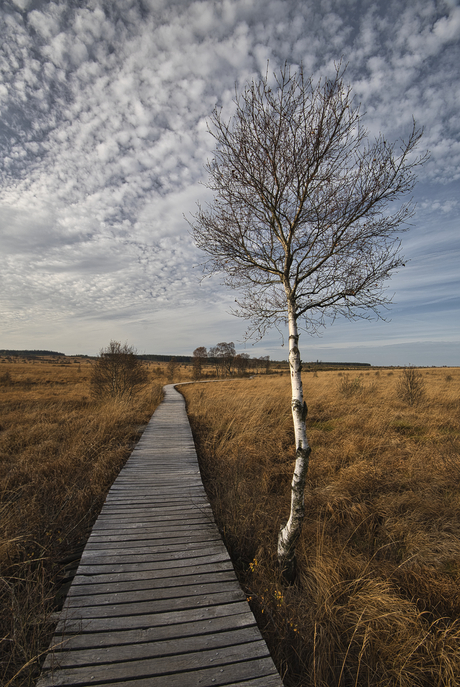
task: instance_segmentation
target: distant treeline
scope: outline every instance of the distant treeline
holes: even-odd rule
[[[18,350],[0,349],[0,356],[33,357],[53,357],[57,356],[62,357],[66,357],[64,353],[47,350]],[[179,355],[143,354],[136,356],[141,359],[156,362],[169,362],[171,359],[178,363],[187,364],[191,364],[194,360],[194,356]],[[303,368],[310,367],[371,367],[371,363],[345,362],[331,362],[317,361],[306,362],[302,361]],[[288,366],[288,361],[271,361],[271,365],[284,366]],[[214,364],[216,359],[210,356],[206,360],[207,363]],[[77,354],[71,357],[92,357],[94,356],[80,355]],[[250,361],[257,361],[256,357]]]
[[[320,367],[318,366],[327,367],[371,367],[371,363],[347,362],[329,362],[317,361],[315,362],[302,362],[302,366],[311,366]]]
[[[5,356],[30,357],[55,356],[60,356],[65,357],[65,354],[60,352],[45,350],[16,350],[0,349],[0,355]]]
[[[180,356],[174,355],[166,355],[146,354],[141,355],[137,355],[137,357],[143,360],[147,360],[157,362],[168,362],[172,359],[178,363],[191,363],[193,359],[192,356],[188,356],[184,355]]]
[[[168,362],[172,359],[178,363],[189,364],[194,362],[194,357],[184,355],[180,356],[174,355],[165,355],[147,354],[145,355],[138,355],[138,357],[144,360],[159,362]],[[302,364],[305,368],[306,366],[323,367],[371,367],[371,363],[347,362],[328,362],[318,361],[304,362],[303,360]],[[271,361],[271,365],[284,365],[288,366],[288,360],[284,360],[282,361]],[[210,356],[209,357],[202,359],[208,363],[213,364],[216,359]]]
[[[192,356],[180,355],[162,355],[150,354],[148,355],[138,355],[137,357],[143,360],[147,360],[157,362],[168,362],[173,360],[178,363],[191,364],[197,359]],[[210,364],[214,364],[219,359],[208,355],[207,357],[203,358],[203,362]],[[272,364],[281,365],[288,365],[287,361],[272,361],[271,360]],[[249,358],[250,362],[258,361],[258,358]]]

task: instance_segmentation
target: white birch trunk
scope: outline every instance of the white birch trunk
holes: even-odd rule
[[[295,547],[300,534],[304,517],[304,494],[306,478],[311,450],[307,440],[306,427],[307,406],[304,401],[301,374],[301,363],[298,342],[299,337],[294,304],[288,300],[289,326],[289,359],[292,395],[291,405],[295,436],[296,458],[294,472],[291,487],[291,508],[288,522],[280,530],[278,540],[278,561],[284,576],[289,581],[293,581],[295,574]]]

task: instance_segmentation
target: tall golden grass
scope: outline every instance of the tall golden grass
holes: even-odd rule
[[[69,567],[78,557],[110,487],[161,398],[161,386],[166,382],[164,366],[151,366],[149,386],[132,401],[114,400],[95,402],[90,398],[90,362],[84,359],[41,361],[11,361],[0,360],[0,684],[18,687],[34,684],[39,668],[38,656],[47,650],[53,627],[53,611],[59,608],[70,572]]]
[[[240,577],[287,687],[455,687],[460,681],[460,369],[429,369],[421,371],[425,388],[423,400],[414,406],[401,401],[398,391],[401,370],[373,370],[366,372],[323,371],[304,374],[304,388],[309,409],[307,424],[313,450],[306,493],[306,518],[298,550],[298,573],[295,585],[284,586],[275,563],[278,526],[288,517],[290,483],[294,461],[289,379],[284,375],[180,387],[185,396],[205,482],[217,520]]]

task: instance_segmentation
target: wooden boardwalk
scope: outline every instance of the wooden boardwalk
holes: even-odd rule
[[[87,543],[61,615],[52,644],[60,646],[48,655],[38,687],[102,685],[140,687],[208,687],[240,685],[246,687],[282,687],[282,683],[244,595],[236,579],[230,559],[218,531],[202,484],[194,445],[183,398],[171,384],[165,387],[165,399],[156,411],[136,447],[112,487]]]

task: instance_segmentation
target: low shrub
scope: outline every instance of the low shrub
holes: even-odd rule
[[[349,397],[361,393],[363,389],[362,378],[358,376],[351,380],[349,374],[344,374],[340,380],[338,386],[340,393],[347,397]]]
[[[398,398],[404,402],[411,406],[418,404],[425,398],[425,384],[422,373],[414,367],[406,367],[401,372],[396,389]]]

